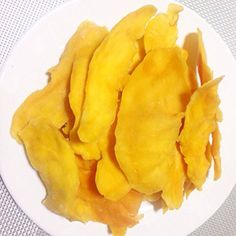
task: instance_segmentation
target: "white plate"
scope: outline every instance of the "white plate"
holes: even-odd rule
[[[82,20],[89,19],[99,24],[110,27],[127,13],[145,4],[154,4],[161,10],[165,10],[168,2],[152,0],[98,0],[90,0],[80,1],[72,1],[63,5],[44,17],[22,38],[13,51],[6,64],[0,80],[0,153],[1,175],[9,191],[17,203],[29,217],[43,229],[52,235],[63,236],[86,235],[107,235],[107,229],[104,225],[97,223],[91,223],[83,224],[79,222],[71,222],[48,211],[41,203],[45,195],[45,190],[38,177],[27,161],[22,146],[17,144],[10,136],[9,131],[12,117],[15,110],[31,92],[44,86],[47,80],[45,73],[48,68],[56,64],[66,42]],[[194,192],[179,210],[169,212],[164,215],[159,211],[155,213],[149,205],[144,205],[141,210],[145,213],[145,218],[136,226],[128,231],[127,235],[155,235],[168,236],[173,235],[178,236],[187,235],[206,221],[220,206],[229,194],[236,181],[236,152],[235,145],[236,135],[235,131],[236,111],[236,95],[235,91],[236,83],[235,62],[227,47],[217,33],[201,18],[187,7],[181,14],[179,22],[179,42],[182,43],[184,34],[193,31],[198,27],[202,30],[210,65],[214,70],[215,77],[224,74],[225,78],[220,85],[220,96],[222,100],[221,108],[224,114],[224,120],[221,126],[222,136],[222,167],[223,171],[222,178],[214,183],[211,172],[202,192]]]

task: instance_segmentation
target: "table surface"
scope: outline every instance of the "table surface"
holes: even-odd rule
[[[25,32],[37,21],[48,12],[67,0],[0,0],[0,69],[1,69],[14,45]],[[230,49],[236,59],[236,0],[211,0],[207,1],[199,0],[178,0],[182,3],[194,10],[211,24],[215,30],[219,33]],[[0,176],[0,236],[47,236],[48,234],[42,230],[24,214],[20,208],[16,204],[8,192]],[[192,236],[236,236],[236,185],[230,195],[224,203],[212,217],[195,231],[189,235]]]

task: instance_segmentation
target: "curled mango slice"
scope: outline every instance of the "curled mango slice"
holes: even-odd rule
[[[77,196],[80,182],[79,177],[78,162],[68,142],[56,127],[48,120],[41,118],[37,118],[31,120],[24,129],[20,131],[19,135],[24,145],[30,162],[33,168],[37,171],[45,186],[47,191],[47,195],[43,202],[49,209],[70,219],[74,219],[74,202]]]
[[[189,74],[189,78],[192,92],[193,92],[198,88],[197,75],[197,69],[199,53],[199,37],[197,33],[189,33],[185,38],[183,48],[187,51],[188,55],[187,62]]]
[[[211,152],[213,157],[214,163],[214,179],[216,180],[220,178],[221,174],[221,165],[220,148],[221,135],[218,124],[216,124],[216,128],[212,133],[212,143]]]
[[[215,130],[212,133],[212,142],[211,153],[213,157],[214,163],[214,168],[215,175],[214,177],[216,181],[221,175],[221,166],[220,147],[220,142],[221,136],[219,128],[217,122],[222,120],[222,114],[219,108],[217,108],[215,120],[216,126]],[[207,58],[205,49],[202,36],[202,33],[198,28],[199,53],[198,64],[198,69],[199,75],[201,82],[201,84],[204,84],[209,81],[213,79],[213,73],[207,63]]]
[[[80,25],[81,30],[81,34],[85,38],[80,43],[79,48],[76,54],[71,75],[70,84],[69,100],[70,106],[75,118],[73,127],[70,133],[70,142],[76,154],[82,155],[83,158],[88,160],[92,159],[96,160],[100,158],[100,152],[96,143],[91,143],[87,144],[80,141],[77,132],[80,120],[84,98],[85,86],[89,64],[93,54],[95,50],[99,45],[107,34],[108,32],[105,27],[100,27],[90,22],[86,21]]]
[[[208,144],[209,136],[216,128],[215,116],[220,102],[217,93],[217,87],[222,78],[218,78],[218,79],[210,81],[206,83],[201,87],[194,92],[188,105],[185,114],[185,122],[179,138],[181,151],[183,153],[185,162],[187,163],[187,173],[188,177],[195,186],[200,189],[205,181],[210,164],[206,156],[206,148]]]
[[[68,98],[70,78],[73,62],[76,54],[80,49],[82,43],[86,40],[88,40],[84,38],[84,31],[87,27],[86,24],[82,24],[77,30],[67,44],[58,64],[54,67],[49,70],[50,77],[51,79],[47,86],[41,90],[35,92],[31,94],[17,110],[14,115],[11,128],[11,135],[19,141],[21,140],[18,137],[18,132],[25,127],[30,120],[37,117],[43,117],[50,120],[58,129],[62,128],[66,123],[69,123],[68,126],[72,126],[73,119],[73,115],[70,108]]]
[[[116,201],[120,199],[126,195],[130,191],[130,187],[128,182],[125,176],[121,170],[117,162],[114,149],[115,143],[114,124],[110,130],[108,134],[99,142],[99,146],[101,151],[102,159],[98,163],[96,173],[96,185],[101,195],[110,200]]]
[[[146,52],[148,52],[159,47],[159,48],[163,48],[173,47],[176,45],[176,41],[178,36],[178,31],[177,27],[178,15],[183,9],[183,7],[179,5],[174,4],[170,4],[168,7],[167,13],[165,14],[159,14],[152,19],[150,21],[147,26],[144,36],[144,43]]]
[[[199,49],[198,66],[198,71],[201,82],[201,84],[203,84],[213,79],[213,73],[209,66],[207,64],[207,58],[205,49],[202,37],[202,33],[198,28],[198,35]]]
[[[182,53],[181,49],[177,48],[171,49],[160,49],[149,52],[133,73],[123,92],[121,102],[116,130],[116,140],[115,151],[118,163],[125,174],[132,188],[149,195],[156,192],[162,191],[162,196],[169,208],[177,208],[182,204],[183,190],[183,186],[185,179],[184,167],[181,157],[176,148],[176,141],[178,137],[183,115],[180,111],[184,110],[182,93],[184,94],[189,91],[186,86],[185,76],[187,79],[186,62],[186,58]],[[171,66],[172,70],[166,70]]]
[[[130,14],[120,21],[112,30],[95,52],[90,64],[88,74],[83,111],[78,132],[80,139],[84,142],[95,142],[108,131],[115,119],[117,107],[119,91],[121,91],[127,81],[127,76],[137,63],[137,55],[139,55],[138,40],[142,38],[144,34],[146,24],[151,17],[155,14],[156,10],[154,6],[145,6]]]

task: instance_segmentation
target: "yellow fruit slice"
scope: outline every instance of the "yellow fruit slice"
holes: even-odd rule
[[[189,71],[189,78],[192,92],[194,92],[198,87],[197,76],[196,71],[197,73],[197,68],[199,52],[199,37],[197,33],[189,33],[185,38],[183,47],[187,52],[188,54],[187,63]]]
[[[69,88],[69,84],[72,66],[76,54],[81,48],[81,46],[86,39],[84,37],[84,32],[87,28],[87,24],[81,24],[75,33],[72,37],[67,44],[58,64],[54,67],[49,70],[50,77],[51,79],[48,85],[44,88],[31,94],[17,110],[14,115],[11,128],[11,133],[14,138],[18,139],[18,132],[25,127],[30,120],[37,117],[43,117],[48,119],[59,129],[63,127],[67,122],[70,128],[73,120],[73,115],[70,109],[69,104],[68,98]],[[69,130],[67,127],[67,132]]]
[[[208,143],[209,136],[216,128],[216,124],[215,120],[216,114],[220,101],[217,94],[217,88],[221,78],[215,80],[211,80],[195,91],[191,98],[186,110],[185,117],[185,121],[184,126],[179,138],[181,151],[183,153],[185,162],[187,163],[187,173],[188,177],[195,186],[200,189],[205,181],[210,164],[206,156],[206,147]]]
[[[102,159],[98,163],[96,173],[96,185],[101,195],[110,200],[115,201],[119,200],[123,197],[130,191],[130,187],[125,176],[124,175],[119,166],[116,159],[114,149],[115,143],[114,124],[108,134],[99,142],[99,146],[101,151]]]
[[[144,33],[146,24],[151,17],[155,14],[156,10],[154,6],[145,6],[131,13],[119,22],[112,30],[95,52],[90,64],[89,69],[84,102],[83,111],[78,132],[79,136],[82,141],[87,143],[94,142],[107,133],[111,125],[115,119],[119,93],[123,88],[127,81],[128,75],[137,64],[140,52],[138,45],[138,40],[142,38]]]
[[[185,180],[185,176],[182,159],[176,148],[176,142],[179,132],[183,115],[180,111],[185,109],[183,96],[189,93],[189,87],[185,84],[188,78],[187,73],[186,58],[182,50],[178,48],[166,49],[163,48],[149,52],[133,73],[123,92],[118,117],[116,132],[116,142],[115,151],[118,163],[126,176],[132,188],[148,195],[162,191],[162,196],[169,208],[177,208],[181,205],[183,196],[183,185]]]
[[[172,159],[172,164],[169,163],[169,165],[166,169],[169,175],[166,180],[165,186],[163,187],[162,198],[164,201],[166,205],[166,210],[168,209],[172,209],[179,208],[181,205],[183,200],[184,190],[184,185],[186,177],[185,176],[185,170],[184,166],[183,159],[179,152],[177,152],[171,157],[175,159],[174,162]],[[165,173],[163,173],[163,178],[165,175]]]
[[[75,56],[75,59],[73,63],[73,67],[71,75],[70,84],[69,100],[70,106],[75,118],[73,127],[70,133],[70,142],[72,146],[75,153],[81,155],[85,159],[89,160],[94,159],[96,160],[100,158],[100,152],[96,143],[86,144],[81,142],[78,137],[77,132],[79,125],[82,109],[84,99],[85,87],[87,77],[87,73],[90,61],[95,50],[100,44],[108,32],[105,27],[100,27],[93,23],[87,21],[83,23],[83,32],[84,40],[80,42],[80,47]]]
[[[211,149],[214,162],[214,179],[216,180],[220,178],[221,174],[221,165],[220,148],[220,144],[221,136],[219,128],[217,123],[216,128],[212,134],[212,145]]]
[[[207,60],[206,53],[202,37],[202,33],[198,28],[198,35],[199,49],[198,66],[198,71],[201,82],[201,84],[203,84],[213,79],[213,73],[209,66],[207,64]]]
[[[178,31],[177,27],[178,15],[183,9],[183,7],[179,5],[173,4],[169,4],[167,13],[165,14],[159,14],[152,19],[148,24],[144,35],[144,43],[146,52],[148,52],[157,48],[166,48],[173,47],[176,45],[176,41],[178,36]]]
[[[221,136],[218,124],[217,123],[218,121],[222,121],[222,113],[218,107],[217,109],[215,119],[215,124],[216,122],[215,129],[212,133],[212,145],[211,150],[214,162],[214,168],[215,175],[214,177],[216,181],[221,175],[221,168],[220,151],[219,153],[220,148],[220,144]],[[207,63],[207,58],[205,49],[202,36],[202,32],[198,29],[199,53],[198,64],[198,66],[199,75],[201,82],[201,84],[204,84],[209,81],[213,79],[213,73]]]
[[[73,203],[78,194],[79,186],[80,182],[79,179],[78,162],[68,142],[58,130],[50,121],[42,118],[31,119],[24,129],[20,131],[19,135],[24,145],[30,162],[33,168],[37,171],[45,186],[47,191],[47,196],[43,202],[49,209],[56,213],[64,216],[70,219],[74,219],[73,207]]]

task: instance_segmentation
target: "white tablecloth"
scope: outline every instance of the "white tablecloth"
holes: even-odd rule
[[[10,51],[11,51],[13,46],[24,33],[38,20],[45,14],[67,0],[0,0],[0,68],[4,64]],[[211,0],[207,1],[201,0],[180,0],[180,2],[193,9],[209,22],[222,37],[231,50],[236,59],[236,0]],[[1,178],[0,179],[0,236],[46,236],[48,234],[40,229],[36,224],[29,219],[15,203],[9,194]],[[236,186],[231,194],[218,211],[204,224],[194,232],[190,236],[236,236]]]

